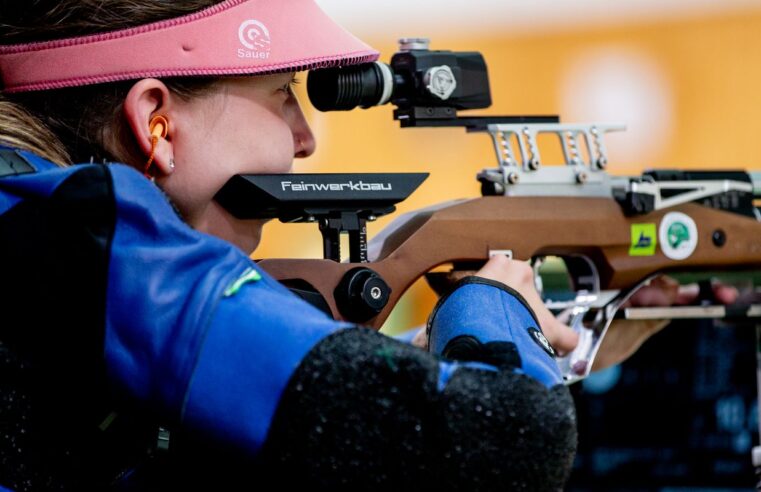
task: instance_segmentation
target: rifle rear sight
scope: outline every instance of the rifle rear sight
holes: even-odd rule
[[[498,167],[483,170],[476,176],[482,185],[482,196],[544,196],[553,197],[566,196],[615,198],[627,215],[645,214],[684,203],[695,202],[757,218],[761,216],[753,204],[754,199],[761,197],[761,173],[721,170],[709,171],[649,170],[640,177],[611,176],[606,171],[609,161],[604,135],[609,132],[626,130],[624,125],[604,123],[584,124],[537,123],[533,124],[493,124],[483,128],[468,130],[488,132],[492,138],[497,157]],[[538,144],[539,134],[550,134],[556,136],[561,147],[564,159],[561,165],[544,166]],[[513,147],[517,141],[518,153]]]

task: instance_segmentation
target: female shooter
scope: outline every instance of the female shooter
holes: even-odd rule
[[[315,142],[291,88],[294,72],[375,60],[379,54],[328,19],[311,0],[189,0],[162,2],[144,0],[4,1],[0,10],[0,80],[0,251],[6,260],[0,296],[3,313],[0,335],[2,406],[0,410],[0,486],[14,490],[177,487],[180,479],[196,486],[202,479],[219,489],[231,477],[277,475],[279,484],[306,484],[319,489],[421,486],[440,488],[554,490],[561,488],[570,470],[576,442],[573,406],[541,330],[558,350],[571,350],[576,337],[546,311],[533,287],[531,269],[524,263],[495,258],[440,301],[429,321],[430,354],[372,331],[332,320],[299,299],[257,267],[247,256],[257,246],[263,222],[236,219],[214,201],[215,192],[234,174],[289,172],[294,158],[312,154]],[[172,428],[170,462],[160,460],[155,423]]]

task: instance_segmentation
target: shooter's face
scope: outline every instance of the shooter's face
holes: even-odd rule
[[[294,73],[285,73],[265,76],[231,78],[221,82],[211,94],[182,103],[176,108],[179,114],[172,140],[175,153],[176,170],[158,182],[174,201],[188,223],[195,228],[230,241],[248,254],[257,247],[264,221],[235,219],[214,200],[215,193],[235,174],[248,174],[287,173],[291,171],[294,157],[307,157],[315,151],[314,138],[290,86]]]

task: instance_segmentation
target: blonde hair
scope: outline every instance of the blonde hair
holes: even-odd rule
[[[6,100],[0,95],[0,144],[30,151],[50,161],[63,166],[71,163],[66,149],[62,143],[47,126],[19,105]]]
[[[142,158],[122,114],[122,104],[134,81],[113,83],[37,92],[5,94],[0,93],[0,144],[30,151],[61,166],[92,160],[102,161],[139,162]],[[5,45],[64,38],[117,30],[189,14],[220,2],[220,0],[60,0],[51,7],[49,2],[30,2],[26,0],[8,0],[3,3],[3,13],[0,22],[0,38]],[[171,91],[186,99],[207,92],[218,78],[170,78],[164,81]]]

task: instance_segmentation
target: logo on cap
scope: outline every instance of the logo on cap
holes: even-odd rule
[[[271,42],[269,31],[265,25],[259,21],[251,19],[243,22],[240,26],[238,32],[238,36],[241,43],[247,50],[240,48],[236,51],[239,58],[256,58],[265,59],[269,57]]]

